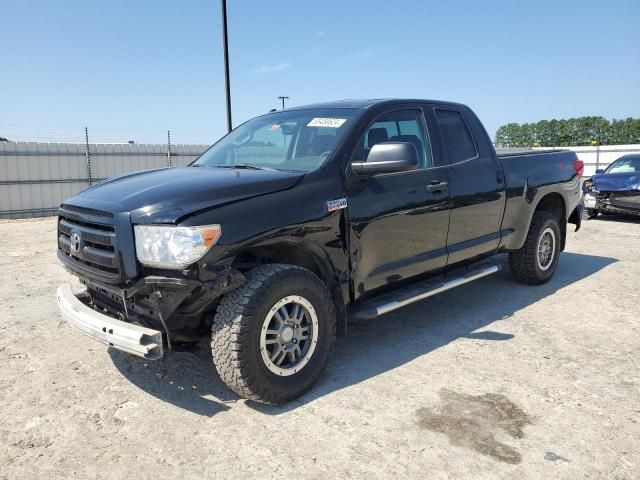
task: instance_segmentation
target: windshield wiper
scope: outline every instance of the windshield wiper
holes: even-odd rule
[[[221,168],[228,168],[247,169],[264,170],[275,171],[275,169],[266,167],[262,167],[257,165],[244,163],[238,163],[240,164],[228,165],[217,165],[214,167]]]

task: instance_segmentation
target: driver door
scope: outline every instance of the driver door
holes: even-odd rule
[[[447,184],[447,167],[433,167],[431,147],[422,111],[416,107],[382,113],[369,126],[355,148],[351,161],[365,161],[372,146],[381,142],[411,142],[416,147],[420,164],[417,170],[358,177],[360,183],[353,194],[348,195],[348,212],[350,223],[350,257],[352,261],[352,278],[356,299],[385,285],[443,268],[447,260],[446,244],[449,219],[449,196]]]

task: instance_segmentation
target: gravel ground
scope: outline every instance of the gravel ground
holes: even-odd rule
[[[326,374],[316,387],[301,399],[283,407],[267,407],[239,400],[222,385],[211,363],[206,343],[194,352],[175,353],[161,362],[144,362],[104,347],[63,324],[55,303],[55,288],[70,277],[55,260],[55,220],[0,222],[0,267],[3,273],[0,295],[0,479],[42,478],[250,478],[468,478],[640,478],[640,417],[639,332],[640,222],[610,217],[585,222],[580,233],[570,233],[554,279],[544,286],[529,287],[513,283],[507,271],[409,307],[371,323],[352,327],[347,338],[340,340]]]

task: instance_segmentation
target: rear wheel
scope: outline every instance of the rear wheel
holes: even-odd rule
[[[534,285],[545,283],[553,276],[559,259],[561,235],[558,219],[551,213],[543,211],[535,212],[523,247],[519,250],[509,254],[509,264],[511,272],[515,279],[523,283]]]
[[[266,403],[278,404],[286,402],[302,394],[319,378],[325,367],[335,340],[335,314],[333,304],[326,286],[315,274],[301,267],[282,264],[271,264],[258,267],[248,272],[245,284],[228,294],[221,301],[212,325],[211,344],[214,363],[221,378],[230,388],[243,397]]]

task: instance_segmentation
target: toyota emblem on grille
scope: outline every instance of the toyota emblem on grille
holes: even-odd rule
[[[77,232],[72,232],[70,236],[70,249],[72,253],[77,253],[80,249],[80,245],[81,241],[80,236]]]

